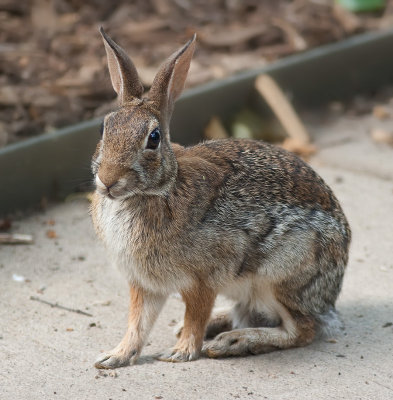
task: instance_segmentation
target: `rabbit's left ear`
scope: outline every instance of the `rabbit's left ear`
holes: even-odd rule
[[[160,111],[162,123],[169,127],[169,123],[173,110],[175,102],[182,92],[195,48],[196,40],[196,34],[194,34],[193,38],[180,49],[169,57],[161,66],[154,80],[149,93],[149,99],[155,106]]]
[[[117,94],[121,105],[130,101],[134,98],[141,98],[144,90],[136,69],[133,63],[124,50],[111,39],[105,32],[101,26],[100,31],[103,38],[106,52],[107,54],[108,66],[113,87]]]

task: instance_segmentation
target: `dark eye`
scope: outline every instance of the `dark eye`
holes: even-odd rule
[[[104,131],[104,123],[103,121],[100,127],[100,134],[102,138]]]
[[[147,143],[146,148],[147,149],[151,149],[153,150],[158,148],[160,142],[160,138],[161,134],[159,128],[156,128],[149,134]]]

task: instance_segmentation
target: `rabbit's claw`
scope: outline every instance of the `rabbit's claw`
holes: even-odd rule
[[[99,369],[113,369],[126,366],[133,364],[137,360],[138,356],[137,352],[133,352],[130,354],[126,354],[123,352],[114,353],[116,352],[108,352],[110,353],[105,353],[99,356],[95,362],[94,366]]]
[[[168,362],[183,362],[192,361],[198,358],[199,354],[198,352],[192,352],[174,348],[175,349],[170,349],[165,352],[164,352],[157,357],[158,360]]]

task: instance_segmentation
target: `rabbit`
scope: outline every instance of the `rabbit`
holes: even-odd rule
[[[101,355],[94,364],[96,368],[114,368],[134,364],[140,355],[149,333],[167,298],[172,293],[179,292],[185,304],[184,322],[178,333],[178,340],[175,346],[157,356],[159,360],[174,362],[192,361],[202,355],[213,358],[257,354],[310,344],[320,333],[339,326],[340,322],[335,308],[348,258],[351,231],[340,205],[331,190],[312,168],[295,155],[275,146],[257,140],[228,139],[207,141],[188,148],[170,141],[169,125],[175,102],[182,92],[196,43],[196,35],[162,64],[147,95],[143,96],[143,87],[133,63],[124,51],[101,29],[112,83],[120,101],[120,108],[104,117],[102,135],[93,157],[92,168],[96,186],[91,207],[92,220],[96,231],[113,259],[128,281],[130,298],[127,330],[121,342],[112,350]],[[233,308],[211,313],[218,293],[234,301]],[[205,336],[213,339],[204,342]]]

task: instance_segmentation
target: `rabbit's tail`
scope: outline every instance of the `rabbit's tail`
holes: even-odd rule
[[[331,307],[329,310],[322,314],[318,314],[315,316],[317,323],[318,328],[317,329],[317,338],[332,338],[344,330],[344,325],[338,313],[334,307]]]

